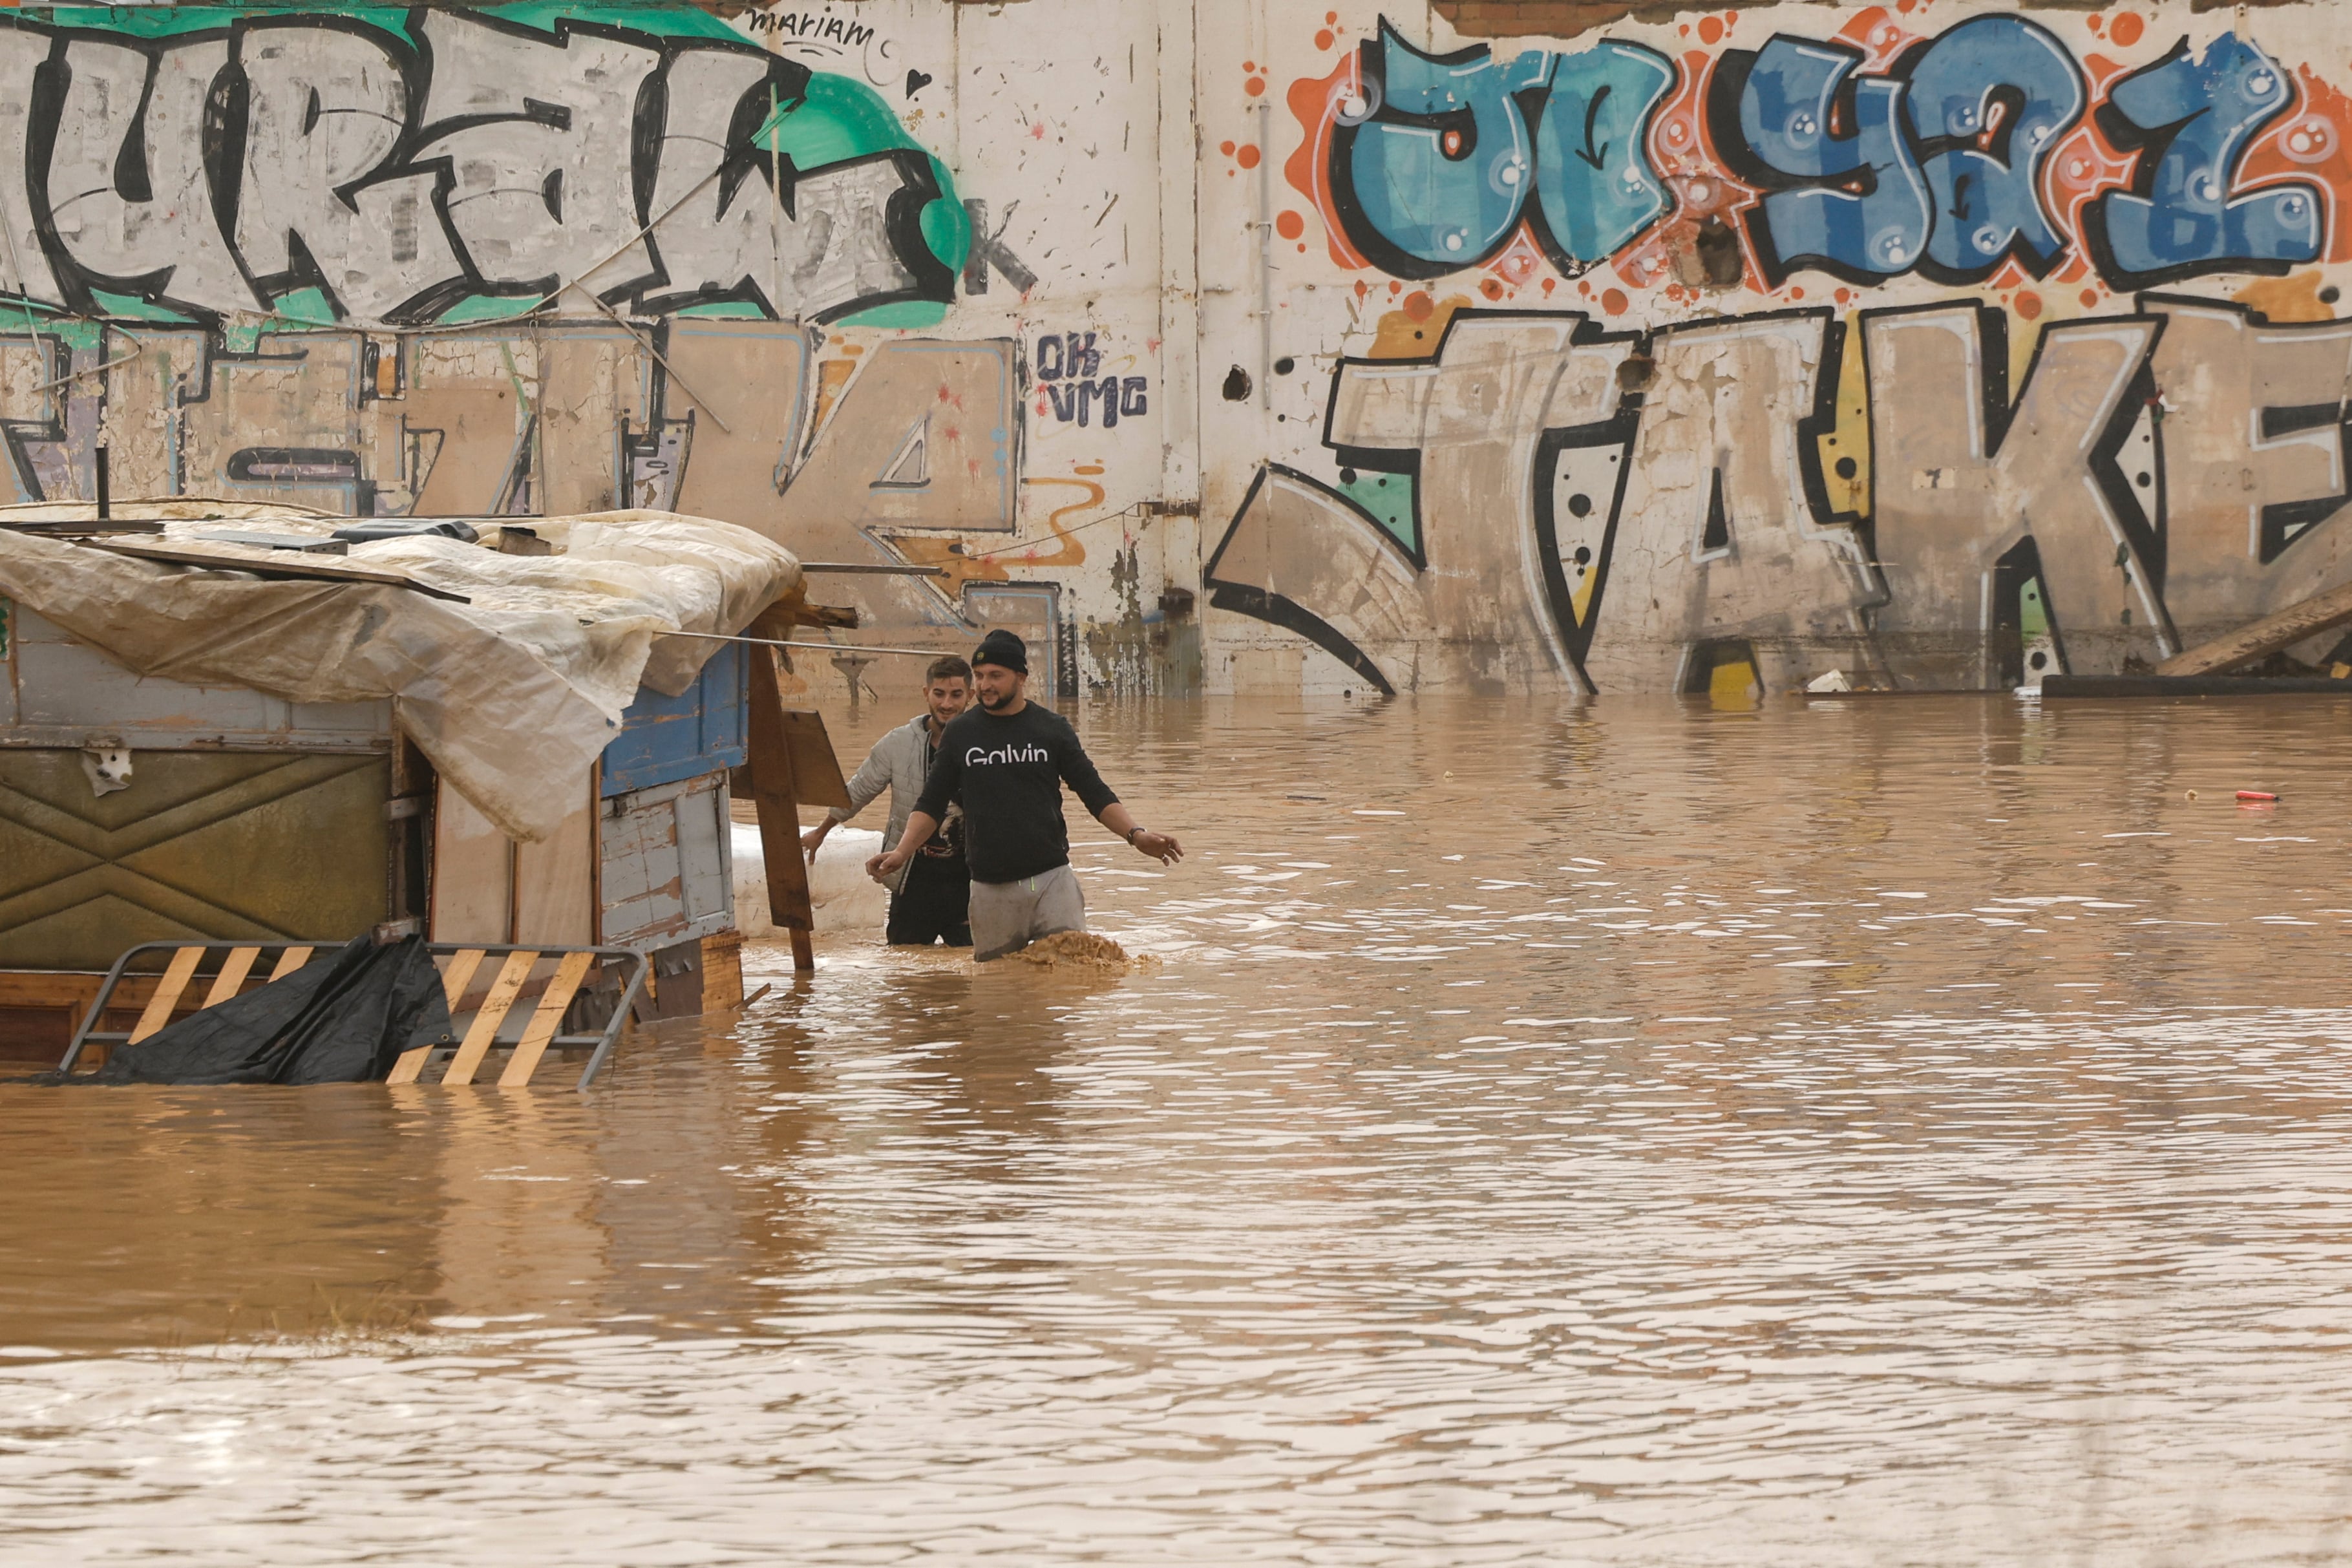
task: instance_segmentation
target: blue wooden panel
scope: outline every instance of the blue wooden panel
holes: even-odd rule
[[[746,651],[741,644],[726,644],[706,663],[695,685],[675,698],[643,688],[624,716],[624,729],[604,752],[601,790],[606,797],[687,779],[742,764],[747,756]]]

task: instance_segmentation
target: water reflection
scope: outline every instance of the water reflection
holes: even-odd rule
[[[2352,1490],[2343,1301],[2352,1290],[2347,929],[2339,706],[1869,700],[1725,710],[1685,703],[1216,706],[1088,717],[1089,742],[1139,815],[1196,849],[1167,871],[1086,829],[1077,858],[1099,925],[1160,961],[1127,975],[1012,969],[832,941],[814,984],[793,985],[782,952],[754,954],[773,992],[740,1021],[640,1033],[596,1093],[354,1089],[48,1091],[1,1086],[0,1497],[46,1561],[155,1551],[210,1560],[768,1561],[788,1528],[795,1561],[1890,1562],[2329,1561]],[[506,1522],[561,1508],[571,1532]]]

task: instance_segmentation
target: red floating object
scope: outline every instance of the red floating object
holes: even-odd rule
[[[2242,802],[2276,802],[2281,798],[2277,794],[2249,790],[2238,790],[2236,794],[2236,799]]]

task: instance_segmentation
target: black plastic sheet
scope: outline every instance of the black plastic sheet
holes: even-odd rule
[[[452,1025],[440,976],[423,939],[415,936],[383,945],[362,936],[328,959],[317,959],[289,975],[169,1025],[143,1041],[114,1047],[105,1067],[93,1076],[75,1075],[69,1081],[106,1084],[309,1084],[382,1080],[406,1049],[451,1041]]]

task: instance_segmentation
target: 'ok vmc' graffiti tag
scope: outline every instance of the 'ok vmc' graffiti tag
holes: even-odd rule
[[[1985,16],[1901,50],[1881,72],[1864,72],[1865,53],[1849,43],[1774,36],[1759,50],[1727,51],[1713,67],[1704,94],[1708,136],[1732,176],[1763,193],[1745,221],[1769,287],[1803,267],[1867,284],[1915,270],[1948,284],[1980,281],[2011,259],[2039,278],[2079,242],[2112,286],[2134,288],[2216,270],[2277,272],[2320,256],[2326,206],[2318,185],[2293,179],[2231,195],[2255,135],[2294,105],[2294,85],[2257,43],[2226,32],[2193,59],[2185,38],[2166,56],[2118,79],[2095,107],[2083,69],[2049,30],[2017,16]],[[1612,40],[1570,56],[1532,49],[1498,63],[1484,47],[1439,57],[1415,49],[1386,24],[1360,47],[1358,90],[1336,102],[1327,171],[1337,215],[1349,239],[1371,263],[1402,278],[1434,278],[1489,259],[1524,224],[1556,265],[1571,272],[1608,258],[1655,225],[1675,203],[1647,149],[1650,121],[1678,81],[1675,63],[1648,47]],[[2107,189],[2083,205],[2080,235],[2044,202],[2043,165],[2088,111],[2109,144],[2136,159],[2128,188]]]

